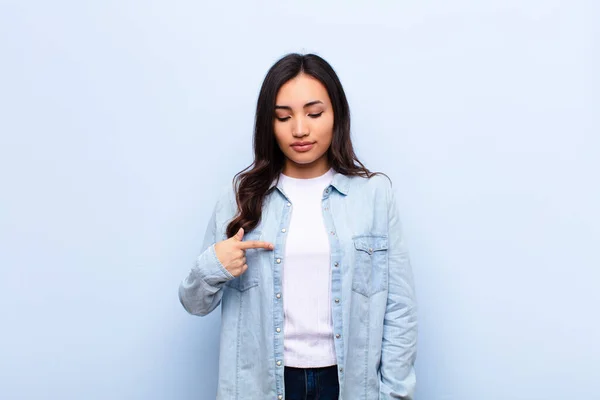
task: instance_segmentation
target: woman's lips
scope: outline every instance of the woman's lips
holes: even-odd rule
[[[312,149],[314,145],[314,143],[308,143],[304,144],[294,144],[291,146],[293,150],[294,150],[297,152],[306,152]]]

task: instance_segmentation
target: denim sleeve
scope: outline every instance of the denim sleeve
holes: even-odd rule
[[[417,343],[417,308],[412,270],[407,250],[403,238],[398,208],[393,190],[389,185],[388,190],[388,230],[389,242],[388,246],[389,278],[388,296],[384,321],[380,371],[380,389],[379,400],[393,399],[412,400],[414,395],[416,380],[414,365],[416,357]]]
[[[204,251],[197,257],[196,261],[189,274],[181,283],[179,287],[179,298],[181,303],[187,312],[194,315],[204,316],[210,313],[220,304],[222,296],[222,287],[227,281],[234,278],[232,274],[228,272],[218,259],[215,250],[215,243],[220,236],[217,233],[217,227],[216,222],[219,205],[218,202],[214,209],[207,227],[203,243],[203,247]]]

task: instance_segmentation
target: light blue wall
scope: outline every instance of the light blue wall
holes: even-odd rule
[[[195,260],[218,188],[250,162],[253,114],[258,88],[267,69],[278,57],[289,51],[317,51],[337,69],[348,94],[354,117],[353,137],[361,159],[372,169],[389,173],[398,191],[417,281],[421,315],[418,400],[600,400],[600,313],[600,235],[599,12],[595,1],[477,0],[395,2],[305,1],[301,2],[101,1],[1,1],[0,6],[0,399],[121,400],[215,399],[219,313],[202,319],[187,315],[177,300],[177,287]]]

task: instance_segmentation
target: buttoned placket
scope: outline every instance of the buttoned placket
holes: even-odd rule
[[[339,236],[336,231],[331,210],[331,199],[332,187],[331,185],[323,192],[322,205],[323,217],[326,228],[329,233],[331,276],[331,297],[333,301],[331,305],[333,325],[335,339],[334,343],[338,368],[338,374],[340,381],[343,379],[343,366],[344,362],[343,355],[343,316],[341,298],[342,281],[341,248],[339,240]]]
[[[283,333],[284,315],[282,292],[282,269],[285,263],[284,252],[289,224],[293,207],[291,202],[280,186],[278,188],[284,200],[281,216],[281,224],[278,231],[275,242],[275,247],[273,253],[273,261],[272,265],[273,273],[274,295],[273,299],[274,303],[273,311],[274,331],[274,352],[276,391],[278,400],[283,399],[284,393],[284,337]]]

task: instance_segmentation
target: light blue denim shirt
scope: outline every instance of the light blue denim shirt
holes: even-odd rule
[[[402,233],[394,192],[388,178],[378,175],[371,178],[349,177],[336,172],[330,185],[323,191],[322,212],[329,239],[331,258],[331,305],[340,390],[340,400],[371,399],[412,399],[416,383],[414,367],[417,337],[417,315],[412,272]],[[203,249],[189,275],[182,282],[179,289],[180,301],[188,312],[195,315],[207,315],[221,303],[222,315],[217,400],[242,400],[285,399],[284,374],[284,317],[282,285],[282,271],[286,262],[284,255],[287,228],[294,207],[279,184],[264,200],[262,219],[258,226],[244,236],[244,240],[262,240],[275,244],[274,250],[246,249],[247,271],[235,279],[216,258],[214,243],[226,239],[225,229],[237,210],[233,189],[227,191],[217,202],[207,229]]]

